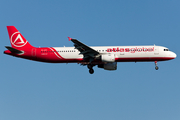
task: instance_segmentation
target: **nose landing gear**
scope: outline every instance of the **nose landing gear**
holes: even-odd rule
[[[159,68],[157,65],[157,61],[155,61],[155,69],[158,70]]]

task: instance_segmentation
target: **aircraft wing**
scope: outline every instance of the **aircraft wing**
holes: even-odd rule
[[[70,41],[72,41],[74,43],[75,49],[76,49],[81,52],[79,53],[82,54],[83,54],[85,60],[86,59],[92,59],[93,58],[94,59],[97,55],[101,54],[99,52],[86,45],[75,39],[73,39],[69,37],[68,37]]]

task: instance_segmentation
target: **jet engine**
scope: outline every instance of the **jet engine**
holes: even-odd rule
[[[98,68],[104,68],[106,70],[116,70],[117,68],[117,62],[110,62],[108,63],[104,64],[100,64],[99,63]]]
[[[101,58],[102,62],[114,62],[115,60],[115,55],[113,54],[105,54],[101,55]]]

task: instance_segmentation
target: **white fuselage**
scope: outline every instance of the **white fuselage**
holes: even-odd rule
[[[160,60],[158,59],[164,60],[168,59],[166,60],[172,59],[176,57],[176,55],[175,53],[168,50],[168,48],[160,46],[105,46],[101,47],[90,47],[97,51],[101,54],[114,54],[117,61],[124,58],[128,59],[129,57],[129,61],[142,61],[145,59],[140,60],[142,59],[140,58],[146,58],[150,59],[154,58],[158,58],[157,61]],[[76,59],[83,58],[83,55],[77,50],[73,47],[53,47],[58,53],[61,56],[65,59]],[[151,60],[144,60],[146,61],[151,61]],[[153,62],[154,60],[154,59],[152,60]],[[133,59],[134,57],[134,60]]]

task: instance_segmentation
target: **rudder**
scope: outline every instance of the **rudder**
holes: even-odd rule
[[[10,41],[12,48],[24,50],[26,49],[30,49],[34,47],[33,46],[29,44],[29,43],[22,35],[14,26],[7,26],[7,28],[9,36]]]

